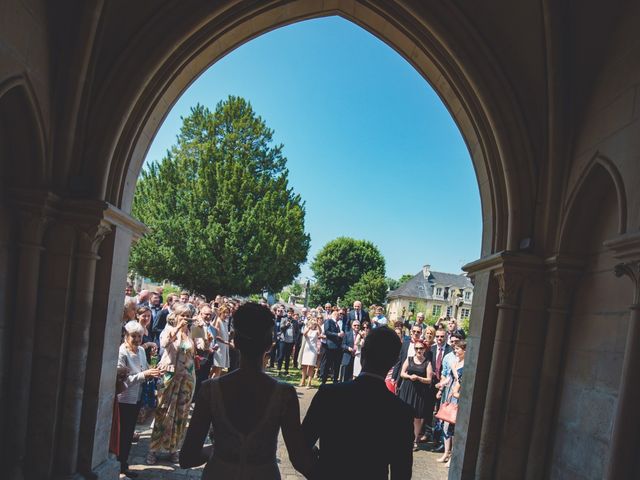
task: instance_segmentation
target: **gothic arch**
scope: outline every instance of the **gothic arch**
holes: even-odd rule
[[[207,7],[194,24],[185,25],[179,38],[161,38],[151,53],[144,40],[153,37],[157,29],[176,32],[175,21],[171,29],[164,28],[172,9],[161,10],[128,46],[98,92],[93,116],[113,121],[101,122],[102,132],[86,136],[98,141],[86,146],[83,158],[102,159],[98,162],[82,164],[82,176],[96,181],[95,190],[109,202],[129,212],[136,181],[149,145],[167,113],[181,94],[205,69],[242,44],[266,32],[291,23],[329,15],[338,15],[357,24],[387,43],[415,67],[439,94],[461,131],[470,152],[478,180],[482,204],[483,224],[482,255],[506,249],[517,250],[521,239],[530,236],[534,209],[535,174],[531,145],[519,107],[508,83],[480,38],[453,4],[444,1],[433,5],[429,16],[413,11],[408,6],[393,2],[367,2],[360,0],[321,2],[313,0],[284,1],[261,3],[242,2],[230,7],[223,13]],[[121,73],[142,70],[138,84],[132,84],[132,78]],[[105,123],[112,129],[104,132]]]
[[[623,178],[613,161],[597,151],[584,168],[578,178],[575,186],[564,203],[563,214],[560,225],[558,245],[558,251],[573,253],[572,250],[579,249],[578,245],[580,234],[577,230],[585,228],[589,221],[588,216],[594,211],[603,195],[614,191],[617,202],[617,233],[621,235],[627,232],[627,201]]]
[[[43,126],[44,124],[34,92],[27,78],[22,76],[14,76],[0,83],[0,163],[6,184],[15,187],[25,186],[38,187],[45,185],[49,174],[46,159],[46,139]]]

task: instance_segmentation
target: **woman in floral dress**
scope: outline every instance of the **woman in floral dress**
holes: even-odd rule
[[[158,387],[158,402],[147,460],[147,464],[153,465],[157,462],[156,454],[161,451],[169,453],[171,462],[178,463],[179,459],[178,451],[182,443],[186,432],[188,416],[195,386],[195,345],[189,337],[189,331],[188,320],[191,316],[191,311],[187,304],[176,304],[167,320],[169,325],[163,332],[160,339],[160,343],[164,349],[163,356],[157,367],[164,372],[162,384]]]

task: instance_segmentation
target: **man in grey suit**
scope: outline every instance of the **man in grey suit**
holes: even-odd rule
[[[313,446],[320,441],[319,458],[313,478],[337,480],[365,479],[370,480],[387,479],[402,480],[411,478],[414,434],[413,429],[413,411],[411,407],[390,392],[385,385],[385,376],[397,360],[400,348],[400,341],[393,330],[385,328],[372,330],[368,336],[361,353],[362,373],[354,380],[342,383],[321,386],[312,401],[303,423],[303,431],[308,445]],[[345,461],[344,456],[347,452],[351,461]]]

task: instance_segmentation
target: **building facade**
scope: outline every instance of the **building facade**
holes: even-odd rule
[[[432,271],[430,265],[425,265],[420,272],[387,295],[387,314],[391,321],[413,317],[420,311],[424,312],[427,319],[432,318],[451,317],[460,320],[469,319],[470,315],[473,296],[473,285],[466,274],[454,274]]]

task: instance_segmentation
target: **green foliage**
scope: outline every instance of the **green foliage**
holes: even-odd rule
[[[312,293],[312,304],[324,303],[328,301],[334,304],[337,298],[343,298],[352,286],[362,278],[366,272],[375,272],[384,282],[385,268],[385,259],[373,243],[365,240],[358,240],[347,237],[340,237],[326,244],[317,255],[311,265],[313,271],[317,281]]]
[[[470,318],[471,317],[467,317],[460,320],[458,323],[459,328],[462,328],[467,335],[469,334]]]
[[[398,286],[400,286],[405,283],[416,275],[412,274],[403,274],[398,280]]]
[[[397,289],[400,285],[399,281],[389,277],[386,277],[385,280],[388,290],[391,291]]]
[[[272,146],[273,133],[245,99],[230,96],[226,101],[218,103],[214,112],[200,105],[193,108],[183,123],[177,142],[160,162],[153,163],[143,171],[138,182],[133,204],[133,215],[149,226],[151,232],[134,246],[131,256],[131,268],[150,278],[167,279],[188,289],[203,293],[209,297],[215,294],[249,294],[267,289],[277,292],[300,272],[300,264],[306,260],[310,240],[304,229],[305,203],[289,187],[286,160],[282,153],[282,145]]]
[[[387,293],[387,283],[384,277],[379,274],[375,269],[364,274],[348,291],[344,298],[344,305],[352,305],[354,301],[359,300],[365,305],[380,305],[385,302]]]

